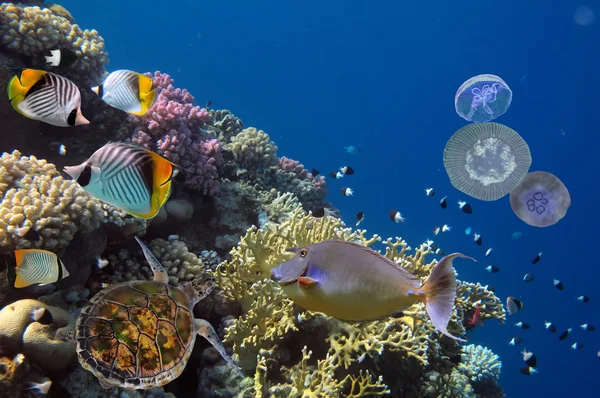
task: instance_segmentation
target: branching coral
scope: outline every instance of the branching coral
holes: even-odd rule
[[[73,24],[59,8],[41,8],[36,6],[28,7],[11,3],[2,3],[0,7],[0,34],[2,38],[2,44],[11,50],[19,54],[37,59],[40,66],[44,60],[43,52],[58,48],[67,48],[72,50],[80,57],[73,68],[91,81],[95,79],[99,79],[104,71],[104,66],[108,61],[108,57],[104,49],[104,41],[95,30],[82,30],[77,24]]]
[[[473,382],[477,382],[489,380],[498,380],[500,376],[502,366],[499,357],[486,347],[471,344],[462,347],[461,360],[458,366],[458,370],[465,375],[470,378]]]
[[[483,286],[479,283],[460,282],[459,285],[457,295],[457,303],[464,309],[473,308],[478,305],[481,309],[480,320],[496,319],[503,323],[506,321],[506,312],[502,303],[499,298],[490,291],[487,286]]]
[[[74,180],[65,180],[56,169],[54,165],[32,157],[22,157],[20,152],[15,150],[11,154],[5,153],[0,157],[0,193],[2,197],[0,204],[0,245],[5,250],[34,247],[57,251],[65,249],[78,230],[91,230],[98,227],[101,223],[112,223],[120,225],[135,221],[131,218],[125,219],[125,213],[90,196]],[[42,238],[37,241],[36,234]]]

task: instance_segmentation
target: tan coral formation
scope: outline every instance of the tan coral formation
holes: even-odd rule
[[[369,396],[388,391],[387,384],[395,382],[378,376],[374,365],[386,354],[401,361],[406,369],[415,368],[424,376],[425,369],[435,365],[448,349],[454,349],[452,343],[443,340],[427,316],[423,303],[418,303],[403,311],[403,315],[367,323],[354,324],[339,321],[323,314],[302,310],[286,297],[277,284],[267,279],[272,268],[290,258],[289,248],[305,246],[328,239],[346,240],[369,246],[381,240],[379,236],[367,237],[364,230],[351,231],[339,220],[331,217],[315,218],[305,212],[298,206],[281,223],[268,223],[264,229],[250,228],[237,247],[232,249],[229,260],[220,264],[216,271],[220,289],[225,297],[241,303],[242,313],[226,331],[225,341],[233,344],[233,351],[242,368],[255,371],[256,396],[356,396],[355,392],[367,387]],[[454,335],[464,335],[466,331],[463,326],[464,313],[471,305],[470,300],[481,300],[487,304],[489,318],[504,319],[503,309],[499,300],[490,292],[476,285],[459,282],[458,292],[463,295],[457,301],[448,329]],[[424,283],[437,260],[426,262],[426,256],[432,252],[428,244],[423,244],[413,251],[404,240],[398,238],[384,241],[386,256],[420,278]],[[300,342],[317,344],[310,339],[320,331],[326,342],[303,350],[301,362],[275,365],[278,360],[274,354],[280,347],[293,348]],[[280,369],[277,379],[284,378],[287,382],[273,383],[266,368],[267,361],[270,369]],[[317,350],[316,366],[307,364],[311,357],[310,350]],[[319,395],[316,385],[325,386],[327,393]],[[325,375],[339,375],[341,370],[346,378],[336,379]],[[448,375],[439,376],[446,380]],[[425,376],[422,382],[427,383]]]
[[[50,306],[40,301],[29,299],[24,299],[13,303],[3,308],[0,312],[0,341],[5,350],[21,353],[46,369],[58,370],[63,369],[75,361],[76,357],[75,350],[75,344],[69,337],[75,330],[75,319],[69,312],[57,307]],[[43,324],[35,321],[31,318],[32,310],[42,308],[51,313],[52,319],[51,324]]]
[[[231,143],[224,145],[224,150],[229,151],[233,154],[235,160],[239,167],[253,170],[257,170],[261,168],[265,168],[276,165],[278,161],[277,156],[277,152],[278,148],[266,133],[253,127],[250,127],[243,130],[238,134],[231,138]]]
[[[103,39],[96,30],[83,30],[76,24],[72,24],[67,15],[59,8],[42,8],[35,6],[26,6],[10,3],[1,3],[0,8],[0,34],[2,38],[2,45],[13,51],[28,57],[39,57],[43,60],[42,56],[45,51],[58,48],[67,48],[73,50],[80,58],[74,66],[78,71],[95,74],[96,79],[100,77],[108,58]]]
[[[23,156],[16,150],[11,153],[4,153],[0,158],[0,194],[2,198],[0,205],[0,246],[4,251],[25,248],[41,248],[53,251],[60,251],[66,248],[78,230],[92,230],[99,227],[101,223],[113,223],[121,226],[134,220],[125,221],[125,213],[90,196],[73,180],[64,179],[53,164],[33,156]],[[39,235],[41,239],[26,239],[27,235],[33,231]]]

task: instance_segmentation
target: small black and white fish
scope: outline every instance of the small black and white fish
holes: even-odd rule
[[[523,356],[523,361],[530,367],[535,368],[537,364],[537,360],[535,356],[532,352],[527,352],[526,348],[521,353]]]
[[[542,252],[539,252],[536,256],[532,261],[532,264],[536,264],[541,260]]]
[[[354,170],[350,167],[348,166],[344,166],[340,168],[340,171],[345,175],[352,175],[354,174]]]
[[[577,297],[577,300],[581,302],[582,303],[588,303],[590,300],[590,298],[586,296],[582,295],[582,296]]]
[[[25,117],[60,127],[71,127],[90,123],[81,113],[81,94],[76,84],[62,76],[41,70],[25,69],[10,79],[8,86],[8,97],[14,109]]]
[[[442,232],[447,232],[451,231],[451,227],[450,226],[445,224],[445,225],[442,226],[441,231]]]
[[[340,189],[340,193],[344,196],[353,196],[354,191],[350,188],[348,187],[344,187]]]
[[[28,381],[26,390],[31,390],[35,391],[40,394],[44,395],[48,394],[50,390],[52,385],[52,381],[48,378],[47,377],[42,380],[44,381],[38,382]]]
[[[474,233],[473,238],[474,236],[474,242],[479,246],[483,245],[482,244],[482,237],[478,233]]]
[[[574,350],[578,350],[583,348],[584,346],[584,344],[576,342],[570,346]]]
[[[358,227],[360,224],[364,219],[364,213],[362,212],[358,212],[356,215],[356,219],[357,221],[355,223],[355,227]]]
[[[212,103],[212,100],[208,99],[210,100],[207,100],[207,102],[205,106],[206,109],[209,109],[212,105],[213,101]]]
[[[438,248],[435,251],[435,253],[436,255],[445,256],[445,252],[442,250]]]
[[[50,50],[45,54],[45,62],[51,66],[64,68],[68,68],[76,62],[78,58],[77,54],[73,51],[66,48]]]
[[[388,215],[389,217],[392,221],[397,223],[402,222],[404,223],[406,219],[403,217],[399,211],[393,209],[388,212]]]
[[[426,195],[429,197],[433,197],[435,194],[435,190],[432,188],[427,188],[426,190],[425,188]]]
[[[448,208],[447,207],[447,196],[443,197],[440,201],[440,206],[444,209]]]
[[[315,177],[319,175],[320,175],[320,171],[318,169],[312,168],[311,171],[312,176]]]
[[[496,273],[500,271],[499,267],[490,265],[491,266],[486,267],[486,270],[491,273]]]
[[[534,276],[532,274],[528,273],[523,277],[523,280],[526,282],[530,282],[534,281]]]
[[[472,214],[472,209],[470,205],[466,202],[460,201],[459,199],[458,204],[459,208],[465,213],[468,214]]]
[[[160,209],[166,202],[170,195],[172,180],[176,172],[176,165],[167,159],[153,152],[132,144],[122,143],[108,143],[92,154],[88,160],[78,166],[68,166],[64,168],[65,173],[69,174],[84,190],[96,198],[108,203],[138,218],[149,219],[157,215]]]
[[[486,250],[485,255],[487,257],[489,257],[491,254],[493,250],[493,248],[490,248]]]
[[[66,155],[67,149],[65,145],[61,144],[58,151],[60,155]]]
[[[590,332],[596,331],[596,327],[590,324],[583,324],[579,326],[584,330]]]
[[[105,267],[105,266],[109,264],[109,261],[105,259],[100,258],[100,256],[96,256],[96,264],[98,269],[101,269]]]
[[[494,293],[496,292],[496,290],[494,286],[486,286],[487,290]]]
[[[144,115],[155,102],[157,94],[151,77],[129,70],[117,70],[109,74],[101,85],[91,88],[104,102],[113,107],[134,115]]]
[[[520,344],[522,342],[522,338],[516,337],[515,337],[510,340],[509,345],[515,346],[516,345]]]
[[[329,175],[331,178],[340,179],[344,177],[345,175],[339,171],[333,171],[329,173]]]
[[[565,340],[569,335],[572,330],[572,328],[569,328],[563,332],[559,337],[559,340]]]
[[[525,367],[520,368],[520,372],[525,375],[529,375],[534,374],[539,372],[534,368],[529,366],[525,366]]]
[[[516,326],[522,329],[530,329],[530,324],[522,322],[518,322],[514,324],[516,325]]]
[[[53,317],[50,311],[46,310],[47,309],[43,307],[39,307],[34,309],[31,313],[31,317],[32,321],[37,322],[41,324],[47,325],[52,324],[53,320]]]
[[[434,227],[432,231],[433,231],[434,235],[436,235],[437,236],[441,230],[441,227],[437,226],[435,227]]]
[[[553,282],[554,286],[559,290],[564,290],[564,285],[560,280],[554,279]]]
[[[523,305],[521,301],[511,296],[508,296],[506,300],[506,305],[509,315],[513,315],[517,313],[521,310]]]
[[[557,331],[556,326],[551,322],[545,321],[545,328],[551,332],[554,333]]]
[[[62,261],[58,258],[56,254],[46,250],[38,249],[19,249],[14,251],[16,258],[16,277],[14,286],[17,288],[23,288],[35,284],[42,286],[56,282],[61,279],[68,277],[69,273],[65,267]]]

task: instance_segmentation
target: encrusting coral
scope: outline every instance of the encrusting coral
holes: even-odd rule
[[[455,345],[441,337],[427,317],[423,303],[417,303],[398,316],[366,323],[357,324],[342,322],[323,314],[304,311],[287,298],[276,283],[268,279],[271,268],[291,258],[288,248],[301,247],[328,239],[345,240],[369,246],[381,241],[379,236],[367,237],[364,230],[351,231],[339,220],[331,217],[313,218],[298,206],[280,223],[267,223],[264,229],[250,228],[237,247],[232,249],[229,260],[220,264],[215,273],[222,293],[228,299],[241,303],[242,313],[226,331],[225,341],[233,344],[233,351],[241,367],[248,371],[255,371],[255,393],[259,396],[340,396],[383,395],[391,391],[401,394],[403,386],[398,374],[389,379],[378,371],[380,361],[401,362],[398,372],[403,370],[421,375],[421,383],[426,384],[425,371],[436,367],[442,356],[456,353]],[[384,255],[424,281],[437,261],[427,263],[425,259],[432,249],[426,244],[421,244],[414,252],[401,238],[384,240],[386,248]],[[465,293],[462,301],[457,300],[448,329],[453,335],[464,335],[463,318],[469,299],[488,299],[487,306],[496,308],[496,298],[490,292],[459,282],[459,292]],[[495,317],[502,320],[503,312],[499,310],[488,312],[490,318]],[[281,354],[290,349],[290,354]]]
[[[61,370],[76,361],[75,344],[69,336],[75,331],[75,319],[69,312],[57,307],[50,306],[40,301],[29,299],[23,299],[15,302],[3,308],[0,312],[0,342],[4,350],[17,353],[21,352],[28,358],[47,369]],[[47,325],[33,320],[31,316],[33,310],[43,308],[51,314],[52,321]]]
[[[53,164],[32,156],[26,157],[16,150],[11,153],[4,153],[0,158],[0,194],[2,198],[0,205],[0,246],[3,252],[23,248],[41,248],[54,251],[60,251],[66,248],[78,230],[88,231],[99,227],[101,223],[112,223],[120,226],[137,222],[132,217],[125,219],[125,213],[90,196],[75,181],[64,179]]]

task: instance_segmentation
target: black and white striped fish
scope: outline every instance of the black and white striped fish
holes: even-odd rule
[[[118,70],[109,74],[106,78],[103,83],[98,86],[92,87],[92,90],[105,102],[109,105],[125,112],[137,115],[144,115],[154,103],[156,98],[156,91],[154,87],[152,78],[136,72],[128,70]]]
[[[56,254],[49,251],[38,249],[22,249],[15,250],[16,262],[16,278],[14,286],[17,288],[23,288],[34,284],[45,285],[50,284],[67,277],[69,274],[62,261],[58,258]]]
[[[31,119],[41,121],[55,126],[66,127],[88,124],[90,122],[81,114],[81,94],[78,87],[71,81],[59,75],[41,70],[29,69],[24,69],[10,80],[8,87],[8,95],[14,110]]]
[[[118,208],[136,217],[146,219],[153,218],[168,199],[171,189],[171,180],[174,176],[173,163],[159,155],[153,152],[128,143],[108,143],[98,150],[85,162],[77,166],[67,166],[63,170],[76,180],[82,188],[93,196]]]

